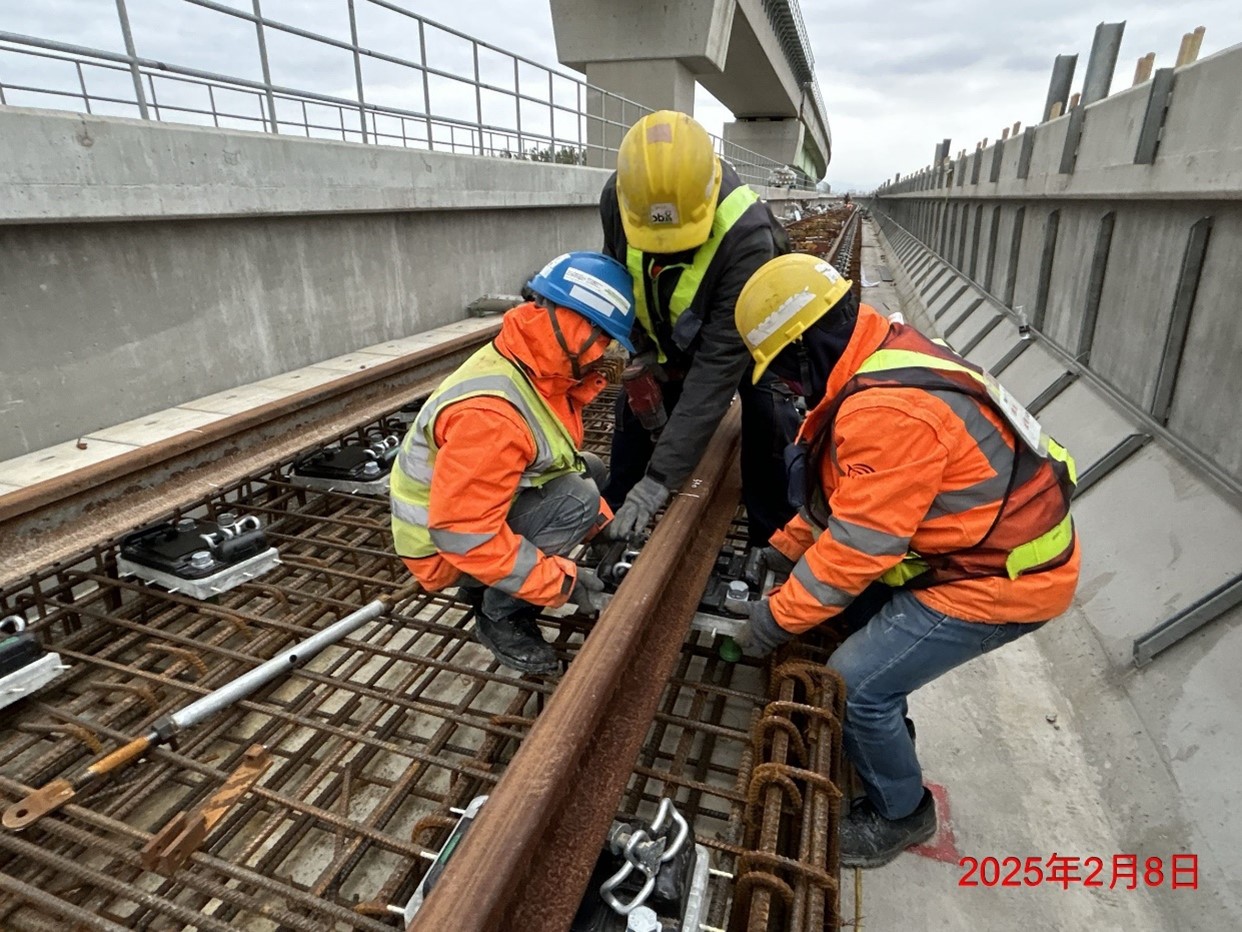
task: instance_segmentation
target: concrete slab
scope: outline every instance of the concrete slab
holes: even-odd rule
[[[891,279],[887,281],[880,280],[878,270],[887,268],[888,258],[881,246],[872,223],[864,222],[862,230],[862,249],[861,260],[863,268],[874,270],[863,275],[865,281],[875,281],[874,285],[863,287],[861,300],[887,316],[900,312],[911,323],[899,295],[895,284]]]
[[[270,388],[288,394],[292,394],[322,385],[341,377],[341,372],[330,368],[322,368],[317,364],[288,372],[252,383],[253,387],[261,389]]]
[[[1068,387],[1040,412],[1039,421],[1060,442],[1067,447],[1075,458],[1080,475],[1127,436],[1136,432],[1132,424],[1086,383],[1078,381]]]
[[[326,369],[341,373],[347,373],[366,369],[381,363],[390,361],[391,357],[387,355],[360,351],[346,354],[317,362],[313,368],[318,369]]]
[[[1242,538],[1242,514],[1155,442],[1133,455],[1103,482],[1089,489],[1073,506],[1083,545],[1083,572],[1078,596],[1114,664],[1130,664],[1133,640],[1239,573],[1238,545]]]
[[[1065,371],[1065,367],[1044,348],[1035,343],[1020,356],[999,375],[1000,381],[1023,405],[1029,404],[1045,389]]]
[[[955,274],[948,283],[948,287],[928,299],[929,310],[940,324],[946,326],[954,320],[980,297],[963,278]]]
[[[1043,884],[1031,887],[959,887],[965,872],[959,858],[1038,858],[1042,866],[1054,853],[1103,859],[1111,866],[1111,854],[1129,851],[1130,840],[1119,836],[1072,709],[1049,678],[1050,663],[1040,648],[1041,632],[960,667],[914,693],[910,700],[926,782],[945,786],[953,841],[943,848],[944,862],[906,852],[887,867],[862,872],[862,928],[871,932],[902,932],[913,929],[1060,931],[1070,929],[1117,929],[1156,932],[1170,928],[1155,912],[1147,890],[1123,891],[1100,888]],[[853,915],[853,879],[847,870],[843,877],[843,916],[848,923]]]
[[[416,333],[407,336],[360,348],[357,353],[377,355],[391,357],[400,356],[430,347],[453,338],[478,332],[495,326],[498,318],[494,316],[477,318],[468,318],[439,327]],[[323,362],[315,365],[323,367]]]
[[[433,346],[438,341],[429,333],[421,333],[366,347],[359,351],[367,354],[385,356],[391,358],[402,356]]]
[[[270,386],[262,387],[252,384],[236,387],[184,403],[182,408],[224,415],[238,414],[258,406],[286,397],[290,391]]]
[[[1242,744],[1242,724],[1237,713],[1242,706],[1242,679],[1236,674],[1242,655],[1242,606],[1159,656],[1151,666],[1135,672],[1124,686],[1148,730],[1161,741],[1188,823],[1182,836],[1170,842],[1199,855],[1204,874],[1204,903],[1194,904],[1203,915],[1204,929],[1239,928],[1242,923],[1242,893],[1236,881],[1242,832],[1242,783],[1224,776],[1238,771],[1238,749]]]
[[[987,369],[993,368],[1019,340],[1014,321],[1003,321],[968,354],[967,358]]]
[[[172,408],[88,434],[87,440],[101,440],[140,446],[152,443],[185,431],[192,430],[219,419],[220,415],[210,412],[185,408]]]
[[[112,442],[101,440],[84,440],[85,449],[78,449],[78,441],[70,441],[8,460],[0,464],[0,483],[11,486],[25,487],[65,473],[93,465],[138,448],[133,444]]]
[[[956,348],[965,346],[982,330],[999,316],[995,310],[986,302],[978,307],[956,327],[947,339],[951,346]]]
[[[963,279],[959,279],[938,300],[930,303],[929,308],[942,329],[950,326],[954,323],[968,310],[980,300],[981,295]]]

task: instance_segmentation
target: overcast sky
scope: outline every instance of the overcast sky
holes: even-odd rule
[[[1155,51],[1157,67],[1172,65],[1182,34],[1201,24],[1207,27],[1201,58],[1242,40],[1240,0],[1194,0],[1178,3],[1137,0],[1052,0],[1022,5],[991,0],[950,0],[888,3],[805,0],[801,5],[833,134],[833,157],[826,176],[836,189],[871,187],[898,172],[907,173],[929,163],[936,142],[950,136],[954,153],[1021,120],[1025,126],[1039,118],[1053,58],[1059,53],[1079,53],[1074,89],[1079,90],[1095,26],[1100,21],[1127,21],[1113,90],[1129,87],[1137,57]],[[138,54],[146,58],[261,80],[253,25],[183,0],[127,0]],[[554,68],[557,56],[547,0],[403,0],[406,6],[435,21]],[[114,0],[0,0],[0,29],[120,52],[124,51]],[[351,54],[289,34],[268,33],[273,83],[343,97],[356,96]],[[71,66],[0,52],[0,78],[10,104],[52,106],[53,99],[13,90],[15,83],[75,91],[78,79]],[[397,56],[418,59],[418,36],[412,21],[362,0],[357,0],[360,44]],[[260,0],[265,16],[347,41],[350,34],[346,0]],[[372,60],[364,64],[368,102],[421,111],[422,78],[413,70]],[[471,73],[474,67],[469,44],[432,29],[427,36],[429,64],[456,73]],[[433,112],[474,116],[475,92],[464,84],[432,79]],[[132,96],[127,73],[90,70],[86,79],[93,94]],[[162,103],[202,108],[203,89],[160,82],[156,90]],[[513,62],[485,51],[479,63],[485,81],[512,88]],[[501,94],[483,94],[484,121],[513,126],[513,100]],[[695,115],[717,135],[730,114],[700,90]],[[547,96],[547,73],[522,67],[523,92]],[[225,96],[216,106],[239,114],[257,112],[255,100]],[[525,107],[524,126],[547,132],[548,108]],[[571,82],[553,80],[557,100],[571,105],[576,93]],[[215,0],[249,13],[253,0]],[[332,122],[340,117],[326,112],[311,121]],[[133,112],[117,103],[112,112]]]

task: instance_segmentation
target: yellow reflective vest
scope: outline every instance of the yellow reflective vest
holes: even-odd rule
[[[434,436],[436,417],[445,406],[470,397],[491,396],[505,399],[521,413],[532,433],[538,453],[521,477],[519,488],[539,487],[562,475],[585,472],[585,466],[568,431],[518,367],[489,343],[474,353],[436,389],[423,406],[403,442],[391,475],[390,498],[393,537],[398,556],[414,558],[428,557],[445,548],[437,546],[428,527],[428,509],[437,449]]]

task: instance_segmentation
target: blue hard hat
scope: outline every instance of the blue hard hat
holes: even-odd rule
[[[585,251],[576,251],[561,255],[547,263],[527,284],[531,290],[558,306],[570,309],[596,324],[608,335],[615,339],[628,351],[635,352],[629,336],[635,322],[633,283],[629,272],[620,262],[600,253]]]

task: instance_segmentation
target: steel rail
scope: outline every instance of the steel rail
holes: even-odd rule
[[[740,487],[734,473],[741,409],[735,404],[713,436],[696,470],[670,506],[511,763],[410,928],[411,932],[492,932],[498,930],[561,932],[572,921],[667,677],[671,673],[701,591],[736,507]]]
[[[296,447],[329,442],[356,424],[377,418],[417,393],[431,391],[440,377],[472,350],[493,338],[500,328],[498,323],[337,378],[331,381],[99,462],[0,496],[0,586],[19,576],[24,565],[53,563],[112,536],[118,526],[151,521],[235,477],[261,471]]]
[[[227,440],[235,442],[237,435],[324,403],[342,398],[381,382],[408,374],[454,353],[480,345],[495,336],[500,330],[498,321],[494,326],[475,333],[454,337],[442,343],[343,376],[329,382],[209,423],[198,429],[186,431],[88,467],[36,483],[0,497],[0,522],[20,516],[49,503],[62,501],[73,494],[163,463],[178,456]]]

